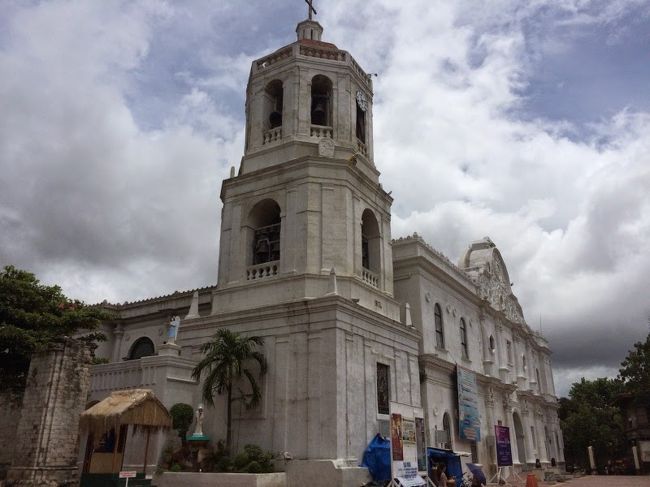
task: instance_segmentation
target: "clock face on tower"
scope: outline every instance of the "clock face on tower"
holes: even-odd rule
[[[367,100],[365,94],[361,91],[357,91],[356,94],[356,99],[359,106],[361,110],[365,112],[367,109]]]

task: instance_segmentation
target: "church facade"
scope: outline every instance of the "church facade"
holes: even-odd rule
[[[510,426],[515,468],[563,461],[562,445],[548,344],[527,325],[512,289],[505,264],[496,246],[488,238],[472,243],[457,266],[416,236],[391,239],[391,196],[382,187],[374,160],[372,124],[372,80],[348,52],[322,40],[321,24],[310,19],[297,24],[297,41],[253,62],[246,91],[246,140],[240,168],[223,181],[218,285],[122,305],[107,305],[117,317],[103,327],[108,340],[100,344],[95,354],[108,362],[93,367],[90,400],[100,400],[117,388],[150,387],[168,408],[180,402],[197,406],[201,401],[201,387],[190,373],[201,357],[200,348],[220,328],[264,338],[263,352],[270,368],[261,380],[262,401],[255,409],[235,408],[233,428],[236,449],[250,442],[277,453],[287,452],[295,461],[332,461],[335,469],[356,467],[368,442],[378,433],[387,433],[390,401],[424,410],[427,445],[469,452],[473,461],[495,466],[494,425]],[[457,366],[475,373],[478,382],[481,439],[470,442],[458,436]],[[225,405],[219,402],[205,413],[204,432],[215,440],[225,438]],[[133,437],[125,447],[124,465],[141,464],[139,438]],[[179,315],[181,322],[175,343],[167,343],[169,317]],[[160,437],[147,462],[154,466],[166,440]]]

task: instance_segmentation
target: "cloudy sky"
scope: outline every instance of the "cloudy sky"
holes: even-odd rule
[[[553,349],[556,381],[562,394],[579,377],[612,376],[633,342],[647,336],[650,310],[650,0],[449,0],[396,2],[392,0],[323,0],[316,3],[325,39],[351,52],[367,72],[375,72],[375,154],[384,187],[393,194],[393,237],[417,232],[456,262],[470,241],[489,235],[502,251],[530,326],[542,328]],[[221,181],[243,153],[244,91],[251,60],[295,40],[295,24],[306,16],[303,0],[53,1],[2,0],[0,18],[0,262],[32,270],[47,283],[60,283],[68,295],[91,302],[132,300],[216,283]]]

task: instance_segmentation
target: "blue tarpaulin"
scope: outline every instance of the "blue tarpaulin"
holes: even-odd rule
[[[385,482],[391,480],[390,445],[390,441],[377,434],[369,444],[363,456],[363,461],[361,466],[368,468],[373,480],[377,482]]]
[[[437,464],[442,463],[446,464],[446,474],[448,478],[455,478],[457,487],[462,485],[462,476],[463,476],[460,456],[450,450],[427,447],[427,453],[429,465],[429,474],[430,478],[434,478],[433,474],[433,470]]]

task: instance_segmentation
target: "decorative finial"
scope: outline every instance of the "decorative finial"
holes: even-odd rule
[[[305,0],[305,4],[306,2],[308,6],[308,18],[309,20],[313,20],[312,13],[317,15],[317,11],[314,9],[313,4],[313,0]]]

